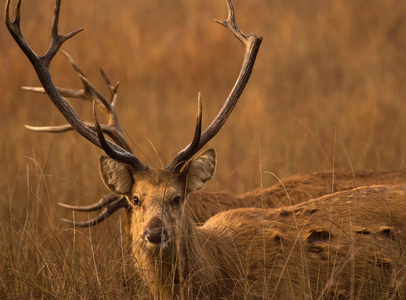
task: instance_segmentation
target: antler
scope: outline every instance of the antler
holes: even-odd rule
[[[92,219],[87,221],[80,222],[75,220],[63,219],[63,221],[75,226],[84,227],[88,227],[96,225],[103,221],[111,215],[116,211],[121,208],[125,208],[127,210],[131,209],[125,196],[118,195],[113,193],[108,193],[97,202],[91,205],[87,206],[81,206],[69,205],[61,203],[57,203],[61,206],[75,211],[80,211],[89,212],[104,209],[99,215]]]
[[[52,36],[51,45],[44,56],[40,57],[33,51],[25,40],[21,32],[20,25],[20,14],[21,0],[18,1],[15,12],[15,18],[12,23],[10,19],[9,8],[10,1],[8,0],[6,4],[5,13],[5,23],[11,34],[32,64],[43,87],[22,87],[25,90],[42,93],[47,93],[55,105],[65,117],[69,124],[58,126],[47,126],[37,127],[26,125],[26,128],[34,131],[59,133],[68,131],[75,130],[98,147],[102,148],[98,139],[97,135],[94,131],[96,127],[93,123],[84,121],[73,111],[69,103],[64,97],[77,98],[93,102],[95,102],[100,110],[104,113],[108,121],[108,125],[101,125],[102,131],[111,137],[118,145],[106,142],[126,157],[125,162],[129,159],[133,162],[128,163],[136,170],[146,169],[133,154],[124,134],[115,112],[115,107],[117,100],[117,90],[119,85],[118,81],[114,86],[101,68],[101,73],[110,91],[110,102],[94,87],[69,54],[61,50],[62,53],[68,58],[81,80],[83,85],[83,89],[79,90],[64,89],[55,87],[50,74],[49,67],[52,60],[64,42],[84,29],[80,29],[66,35],[60,35],[58,32],[58,25],[61,0],[56,1],[52,30]],[[121,208],[128,209],[128,204],[126,200],[123,196],[114,194],[107,194],[98,202],[91,206],[72,206],[61,203],[58,205],[75,210],[84,211],[90,211],[105,208],[95,219],[84,222],[73,221],[64,219],[66,222],[71,223],[77,226],[92,226],[105,219],[117,210]]]
[[[228,118],[236,105],[238,100],[242,93],[250,77],[262,39],[262,37],[254,35],[251,30],[249,35],[243,34],[238,27],[235,18],[234,10],[232,5],[231,0],[227,0],[228,8],[228,17],[226,21],[214,20],[218,23],[222,25],[231,31],[237,39],[241,41],[244,46],[245,52],[242,67],[239,75],[233,87],[222,108],[212,122],[201,135],[198,141],[194,138],[192,143],[188,145],[176,155],[166,168],[174,171],[175,172],[179,172],[184,164],[206,144],[217,134]]]
[[[52,27],[52,35],[50,47],[44,56],[40,57],[33,51],[22,35],[20,27],[20,14],[21,0],[18,1],[16,8],[14,22],[10,20],[9,8],[10,0],[7,0],[5,11],[5,23],[11,34],[19,46],[30,61],[33,66],[44,89],[54,104],[63,115],[70,125],[81,135],[98,147],[103,149],[98,138],[97,133],[84,122],[73,110],[68,102],[67,102],[53,83],[49,68],[51,62],[53,58],[59,50],[63,43],[83,30],[79,29],[70,33],[65,35],[61,35],[58,30],[59,17],[61,0],[57,0],[56,2]],[[115,159],[132,167],[134,172],[138,172],[147,168],[133,154],[114,143],[107,141],[108,146],[115,152]]]

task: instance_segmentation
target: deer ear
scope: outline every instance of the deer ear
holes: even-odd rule
[[[99,163],[100,173],[103,181],[107,188],[108,188],[114,193],[122,195],[129,194],[132,186],[134,182],[131,171],[125,164],[112,159],[106,156],[99,156]]]
[[[193,158],[188,162],[184,166],[181,171],[181,177],[185,178],[186,184],[186,189],[188,193],[198,190],[204,187],[206,181],[210,180],[213,176],[215,172],[216,164],[216,153],[215,149],[211,148],[199,154]]]

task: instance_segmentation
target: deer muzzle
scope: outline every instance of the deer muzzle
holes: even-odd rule
[[[161,227],[157,228],[154,228],[149,226],[144,233],[144,235],[145,239],[154,244],[160,244],[166,242],[167,238],[167,235],[165,229]]]
[[[149,242],[157,246],[161,244],[163,244],[168,240],[168,236],[167,231],[166,231],[160,218],[154,217],[149,221],[143,234],[143,236],[144,240]]]

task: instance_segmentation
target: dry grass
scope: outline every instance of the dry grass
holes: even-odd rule
[[[388,170],[404,167],[406,126],[406,57],[403,52],[406,47],[406,1],[396,0],[244,1],[234,0],[239,26],[245,33],[251,28],[264,39],[253,74],[236,110],[224,128],[209,145],[217,149],[219,158],[218,172],[208,189],[243,192],[261,185],[268,186],[275,181],[270,175],[262,175],[264,171],[271,171],[281,177],[295,173],[307,173],[330,168]],[[72,292],[75,298],[121,297],[133,292],[125,289],[122,285],[129,273],[123,260],[120,219],[116,218],[92,230],[76,231],[67,228],[59,219],[70,215],[56,206],[58,201],[84,204],[93,202],[106,191],[98,176],[97,158],[100,152],[75,134],[56,135],[41,135],[26,131],[22,125],[62,124],[63,120],[45,96],[27,94],[20,90],[20,86],[39,84],[31,67],[4,27],[0,25],[0,83],[2,94],[0,117],[2,131],[0,155],[0,298],[42,297],[47,298],[65,297]],[[238,73],[243,52],[239,44],[224,28],[212,22],[213,18],[223,19],[226,15],[225,1],[127,1],[99,1],[65,1],[62,8],[61,31],[66,32],[83,26],[86,30],[64,47],[76,60],[91,80],[98,86],[103,86],[97,67],[102,66],[113,81],[120,80],[120,101],[118,114],[142,162],[159,167],[160,161],[149,142],[153,144],[162,160],[166,162],[190,140],[193,132],[197,93],[202,90],[205,125],[217,114]],[[23,3],[22,29],[33,48],[42,53],[48,47],[53,0],[27,1]],[[58,85],[79,88],[80,84],[64,57],[58,56],[53,65],[54,80]],[[77,107],[83,116],[89,116],[91,107]]]

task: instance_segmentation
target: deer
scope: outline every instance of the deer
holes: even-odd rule
[[[402,169],[395,171],[354,171],[350,172],[333,170],[322,171],[311,174],[301,175],[296,174],[282,179],[276,184],[267,188],[259,188],[243,194],[235,194],[220,192],[197,191],[190,194],[186,204],[193,213],[194,221],[198,224],[202,224],[217,213],[236,208],[251,207],[276,208],[300,203],[336,192],[373,184],[392,185],[406,183],[406,170]],[[67,52],[60,50],[62,54],[66,56],[82,83],[83,88],[79,90],[57,88],[60,94],[64,97],[81,99],[91,103],[95,103],[97,108],[103,113],[108,121],[108,124],[101,124],[102,131],[113,139],[115,143],[132,154],[132,150],[116,114],[117,93],[120,82],[112,83],[102,68],[101,73],[110,93],[109,97],[105,97],[90,81],[74,60]],[[125,210],[127,239],[131,238],[129,234],[131,213],[132,208],[125,196],[110,192],[102,196],[100,200],[91,205],[73,205],[62,203],[57,203],[62,207],[83,212],[102,211],[97,216],[87,221],[62,219],[73,226],[82,227],[95,226],[121,209]],[[69,123],[61,126],[36,126],[24,125],[28,129],[36,132],[61,133],[75,130]],[[43,87],[23,87],[23,90],[39,93],[46,93]],[[85,124],[95,130],[95,125],[90,121]]]
[[[130,227],[132,258],[144,284],[154,298],[171,299],[240,299],[251,298],[256,299],[273,298],[277,299],[314,298],[369,298],[379,296],[403,298],[405,294],[404,256],[406,237],[406,187],[401,185],[374,185],[341,191],[291,206],[276,208],[243,207],[217,213],[200,226],[195,221],[191,209],[187,204],[189,196],[201,189],[214,175],[217,162],[215,149],[201,150],[217,133],[230,115],[245,87],[251,74],[262,39],[251,31],[247,36],[238,29],[231,0],[227,0],[228,17],[226,21],[216,21],[233,33],[244,45],[244,58],[240,74],[223,107],[213,121],[203,132],[201,127],[202,105],[200,96],[195,131],[192,141],[161,169],[152,169],[144,164],[130,151],[104,137],[105,129],[98,123],[96,106],[98,101],[93,100],[94,124],[86,123],[76,114],[57,87],[53,83],[49,68],[51,61],[66,41],[79,33],[81,28],[65,35],[59,33],[58,28],[61,0],[56,0],[52,29],[51,45],[45,55],[40,57],[33,51],[24,38],[20,29],[20,14],[21,0],[17,3],[15,17],[12,22],[9,11],[10,1],[6,0],[5,23],[11,34],[33,66],[45,92],[64,116],[72,128],[107,154],[99,157],[99,164],[102,181],[113,194],[108,194],[103,201],[113,207],[132,207],[128,211]],[[116,95],[116,89],[113,85],[112,91],[113,105]]]

